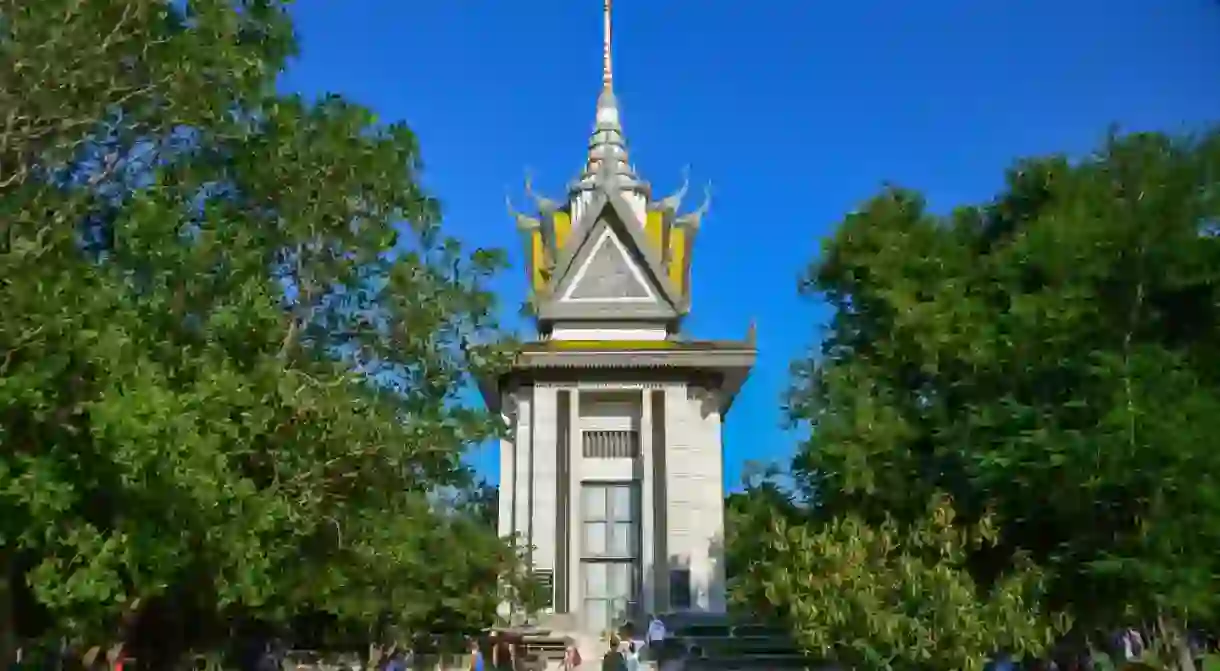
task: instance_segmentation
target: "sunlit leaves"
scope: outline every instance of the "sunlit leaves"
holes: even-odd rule
[[[993,511],[1002,544],[992,551],[974,553],[966,566],[979,580],[1008,576],[1018,553],[1025,552],[1047,571],[1051,596],[1088,625],[1116,626],[1140,617],[1215,618],[1216,554],[1198,551],[1219,541],[1220,503],[1211,480],[1220,472],[1220,454],[1213,446],[1220,415],[1220,244],[1207,231],[1220,213],[1220,132],[1183,137],[1155,134],[1111,135],[1095,154],[1076,160],[1055,156],[1022,160],[1009,172],[1004,190],[989,202],[959,208],[947,217],[928,211],[917,194],[889,188],[847,217],[807,275],[802,291],[828,300],[836,313],[820,354],[799,362],[790,403],[792,418],[813,430],[795,461],[798,485],[824,518],[855,514],[872,526],[890,518],[915,524],[931,492],[947,491],[968,524]]]
[[[462,402],[474,372],[493,371],[505,358],[497,345],[472,362],[465,344],[499,341],[487,280],[504,264],[499,251],[466,248],[442,229],[437,202],[419,187],[419,144],[406,126],[378,124],[369,110],[335,96],[313,102],[274,94],[275,77],[294,46],[283,4],[269,0],[2,3],[0,95],[12,114],[0,137],[0,420],[0,557],[31,567],[17,584],[51,612],[52,634],[93,643],[124,637],[125,616],[187,609],[200,625],[251,620],[279,621],[321,610],[339,626],[372,633],[375,625],[418,629],[442,620],[456,628],[484,624],[494,611],[501,574],[517,577],[514,552],[487,527],[437,503],[433,490],[469,484],[461,452],[501,430],[498,419]]]
[[[801,645],[815,655],[856,669],[981,669],[997,650],[1019,654],[1041,652],[1065,626],[1065,620],[1050,617],[1036,606],[1041,596],[1042,577],[1037,569],[1024,560],[1009,574],[992,586],[977,584],[966,566],[971,551],[997,543],[989,518],[962,530],[955,523],[954,509],[945,497],[936,497],[915,523],[904,524],[890,518],[873,525],[850,513],[821,525],[791,523],[780,516],[757,539],[770,548],[769,561],[753,565],[738,586],[740,592],[760,591],[766,601],[785,612]]]

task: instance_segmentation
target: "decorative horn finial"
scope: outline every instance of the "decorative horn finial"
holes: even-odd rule
[[[609,90],[613,88],[612,53],[612,5],[611,0],[604,0],[603,5],[603,88]]]
[[[510,194],[505,193],[505,199],[506,207],[510,217],[514,219],[520,229],[528,229],[536,227],[538,223],[537,220],[531,218],[517,211],[512,202]]]
[[[751,317],[746,336],[746,343],[752,347],[756,346],[757,342],[757,328],[755,319]]]
[[[534,201],[540,212],[545,213],[549,213],[553,212],[559,208],[559,204],[554,201],[538,195],[533,191],[532,184],[532,174],[527,169],[526,173],[524,187],[526,195]]]
[[[688,165],[683,167],[682,172],[682,183],[678,190],[660,201],[661,208],[667,208],[676,212],[680,206],[682,200],[688,192],[689,184],[690,166]]]
[[[682,215],[677,218],[676,222],[693,230],[698,230],[702,219],[706,214],[710,207],[711,195],[711,184],[710,182],[705,186],[705,190],[704,200],[695,211]]]
[[[705,216],[710,207],[712,188],[710,180],[705,186],[704,193],[704,200],[693,214],[694,219],[697,221],[701,219]]]

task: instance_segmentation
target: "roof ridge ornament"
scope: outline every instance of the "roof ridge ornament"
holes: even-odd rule
[[[677,222],[694,229],[698,229],[701,223],[702,219],[707,213],[710,208],[712,188],[710,179],[704,189],[704,198],[701,204],[696,210],[678,217]]]
[[[557,202],[539,195],[535,193],[532,187],[532,171],[527,168],[525,172],[524,187],[525,193],[527,197],[533,200],[540,213],[547,215],[551,214],[560,209],[561,205]]]
[[[509,214],[514,220],[520,230],[529,230],[538,228],[540,222],[536,219],[523,214],[516,209],[512,201],[511,195],[506,190],[505,197],[506,208]]]
[[[681,171],[682,179],[680,187],[672,194],[662,199],[658,204],[660,209],[669,209],[675,212],[679,209],[681,203],[688,191],[690,180],[690,165],[686,164]]]

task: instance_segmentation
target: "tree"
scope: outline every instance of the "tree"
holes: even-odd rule
[[[498,530],[498,515],[499,487],[481,478],[475,481],[464,493],[459,504],[476,520],[489,529]]]
[[[754,576],[750,571],[758,565],[767,566],[774,558],[767,547],[757,542],[763,535],[770,532],[777,517],[789,522],[797,522],[801,511],[782,481],[783,471],[779,464],[746,462],[742,478],[742,490],[728,494],[725,501],[725,566],[732,606],[750,614],[774,612],[773,606],[760,591],[747,588],[737,589],[738,583],[748,584]]]
[[[851,514],[872,525],[891,517],[913,523],[935,491],[951,495],[965,529],[994,510],[1000,544],[970,553],[970,572],[983,585],[1003,580],[1024,553],[1050,572],[1048,604],[1068,610],[1084,631],[1138,622],[1155,624],[1160,643],[1181,652],[1185,627],[1216,618],[1218,562],[1208,549],[1220,541],[1220,490],[1214,486],[1220,458],[1212,443],[1220,427],[1220,330],[1220,226],[1220,132],[1185,137],[1156,134],[1112,135],[1097,153],[1074,162],[1058,155],[1019,162],[1009,173],[1006,189],[990,202],[935,216],[915,192],[890,187],[845,219],[805,278],[802,290],[829,302],[836,314],[820,351],[801,364],[790,402],[792,417],[814,429],[794,462],[798,484],[827,518]]]
[[[768,603],[791,622],[799,645],[822,658],[852,669],[980,670],[998,650],[1017,654],[1040,654],[1057,632],[1053,622],[1028,604],[1039,600],[1042,575],[1025,562],[993,586],[976,585],[965,563],[970,550],[995,545],[994,530],[986,518],[967,531],[954,526],[954,508],[946,497],[934,497],[924,518],[908,526],[891,519],[874,525],[851,513],[820,524],[792,523],[782,516],[774,517],[766,529],[752,535],[754,544],[764,546],[769,561],[752,563],[735,586],[736,597],[747,602]]]
[[[0,96],[8,121],[0,131],[0,501],[0,632],[8,654],[15,636],[65,636],[83,647],[127,641],[146,665],[167,666],[185,650],[204,647],[249,622],[281,623],[315,612],[374,636],[390,628],[417,630],[435,624],[439,607],[466,625],[492,617],[500,577],[518,578],[515,553],[487,529],[439,507],[432,491],[464,482],[461,451],[499,432],[499,420],[459,402],[471,374],[502,365],[504,347],[481,348],[473,360],[464,344],[498,339],[487,280],[504,262],[499,251],[468,250],[440,229],[438,204],[418,187],[418,146],[408,127],[378,124],[369,111],[334,96],[315,102],[274,94],[275,77],[295,47],[284,5],[274,0],[115,0],[20,2],[0,0]]]

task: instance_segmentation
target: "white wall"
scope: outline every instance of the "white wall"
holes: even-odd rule
[[[557,390],[553,387],[535,387],[534,470],[534,481],[533,541],[534,547],[533,564],[536,569],[554,569],[556,554],[555,538],[556,534],[557,421]]]
[[[588,341],[664,341],[668,336],[667,330],[663,327],[653,328],[584,328],[562,327],[556,326],[552,331],[551,340]]]
[[[508,536],[513,530],[513,523],[511,507],[511,501],[513,493],[513,452],[515,444],[511,437],[499,440],[499,458],[501,478],[498,491],[498,514],[497,527],[500,537]]]
[[[517,428],[515,441],[517,448],[514,489],[516,512],[513,523],[513,531],[517,533],[519,541],[523,543],[527,541],[526,534],[529,527],[529,477],[530,451],[532,447],[531,432],[533,428],[531,421],[531,411],[534,401],[532,387],[525,387],[517,391]]]
[[[595,480],[629,481],[642,474],[642,525],[645,608],[654,608],[653,593],[668,593],[669,583],[653,584],[653,562],[671,563],[670,568],[686,567],[691,570],[692,608],[720,613],[726,608],[723,551],[724,500],[721,419],[716,401],[704,402],[702,393],[689,393],[686,384],[672,383],[663,386],[666,397],[666,460],[668,500],[660,510],[652,503],[651,410],[645,391],[636,385],[632,392],[641,394],[640,405],[589,407],[590,391],[571,386],[549,384],[523,388],[519,393],[515,440],[501,441],[501,493],[500,524],[502,533],[516,529],[523,537],[529,528],[529,449],[534,448],[533,504],[534,567],[554,570],[557,553],[555,542],[556,502],[557,392],[564,387],[575,392],[571,408],[569,444],[571,451],[570,517],[572,546],[569,553],[569,609],[578,615],[583,602],[579,547],[582,539],[581,482]],[[622,429],[630,427],[640,429],[641,459],[582,459],[581,428]],[[667,516],[667,557],[652,557],[653,511]],[[512,479],[512,449],[518,449],[515,489]],[[517,493],[517,516],[513,519],[509,491]]]
[[[667,478],[668,552],[671,558],[671,569],[686,567],[691,571],[692,609],[720,612],[725,611],[725,586],[723,559],[724,496],[722,475],[721,420],[716,402],[704,403],[699,393],[689,393],[685,385],[666,386],[667,438],[666,463]]]

